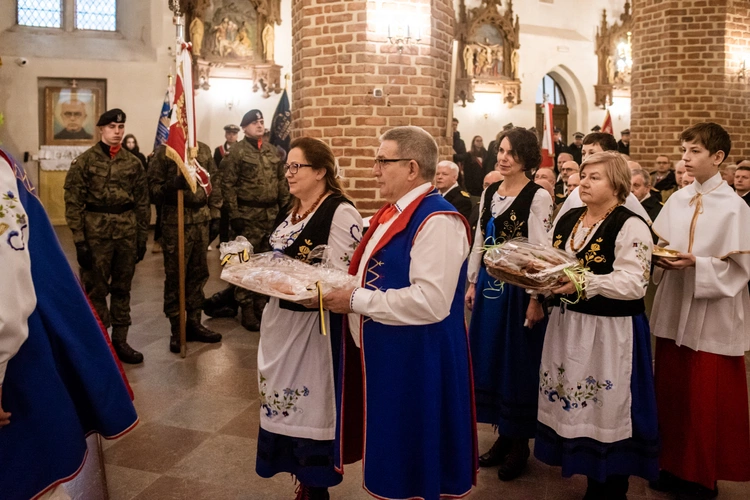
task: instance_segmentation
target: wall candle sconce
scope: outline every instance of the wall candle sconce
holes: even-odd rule
[[[748,63],[749,58],[743,58],[740,63],[740,65],[739,69],[737,73],[737,81],[741,81],[746,82],[746,75]]]
[[[410,45],[415,45],[421,41],[421,28],[417,28],[416,33],[416,37],[411,37],[411,27],[407,23],[406,30],[406,36],[403,35],[403,29],[400,27],[395,30],[397,33],[392,36],[392,28],[390,22],[387,27],[388,33],[387,40],[388,38],[389,43],[396,46],[399,54],[402,54],[405,46]]]

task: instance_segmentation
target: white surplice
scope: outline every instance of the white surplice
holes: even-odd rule
[[[28,235],[28,223],[25,211],[18,198],[17,184],[14,172],[6,161],[0,157],[0,260],[3,266],[3,285],[0,289],[0,386],[3,382],[8,362],[18,351],[28,336],[28,318],[33,312],[36,306],[36,297],[31,272],[29,252],[26,243]]]
[[[278,298],[271,297],[263,313],[258,350],[258,379],[260,394],[260,427],[268,431],[294,437],[322,440],[334,440],[336,414],[332,356],[330,338],[321,334],[318,310],[299,312],[280,308]],[[331,261],[336,268],[346,271],[352,256],[361,238],[362,219],[354,207],[347,203],[341,203],[335,210],[327,244],[331,247]],[[315,212],[296,224],[291,224],[291,215],[275,230],[270,239],[271,247],[277,251],[283,251],[294,242]],[[330,325],[329,311],[324,311],[326,324]]]
[[[606,444],[632,437],[631,405],[632,401],[630,384],[633,362],[633,317],[610,317],[590,315],[555,307],[550,317],[545,337],[540,372],[540,391],[538,407],[538,421],[556,431],[559,436],[569,439],[587,437]],[[616,238],[613,272],[605,275],[587,274],[586,296],[590,298],[597,295],[620,300],[636,300],[644,297],[650,274],[652,239],[648,226],[640,219],[631,216],[624,224]],[[590,230],[580,227],[575,236],[575,247],[580,248],[593,237],[600,222]],[[569,237],[565,250],[574,255]]]
[[[375,290],[356,288],[351,297],[352,312],[349,316],[349,327],[355,343],[359,346],[360,336],[360,320],[361,314],[385,325],[424,325],[440,322],[448,316],[460,274],[461,267],[469,252],[469,245],[465,226],[460,217],[438,214],[429,218],[415,237],[410,253],[411,259],[409,273],[410,286],[401,289]],[[361,279],[373,250],[394,222],[406,208],[423,194],[433,189],[431,183],[424,183],[408,192],[395,203],[398,212],[389,221],[379,224],[366,246],[356,275]]]
[[[582,201],[580,197],[579,187],[576,187],[568,196],[559,211],[553,222],[553,226],[557,224],[561,217],[567,212],[572,209],[581,207],[585,205]],[[629,193],[624,204],[624,206],[634,213],[642,218],[649,223],[652,222],[648,214],[636,197],[631,193]]]
[[[656,270],[654,280],[658,285],[650,321],[653,335],[674,340],[677,345],[700,351],[729,356],[742,356],[750,347],[750,299],[747,286],[750,276],[750,208],[722,179],[718,173],[703,184],[696,181],[671,195],[653,225],[653,230],[660,239],[658,245],[688,253],[691,236],[691,224],[695,216],[695,224],[692,251],[696,258],[696,266],[679,271]]]
[[[544,244],[548,243],[548,232],[551,228],[551,217],[554,207],[551,196],[545,189],[538,189],[535,193],[532,203],[528,220],[528,238],[531,243]],[[484,252],[485,240],[482,235],[485,228],[481,228],[481,215],[474,236],[474,242],[468,265],[468,282],[476,283]],[[492,217],[497,217],[510,208],[517,197],[502,197],[496,191],[493,196],[490,208]],[[480,210],[484,205],[486,189],[481,196],[479,204]]]

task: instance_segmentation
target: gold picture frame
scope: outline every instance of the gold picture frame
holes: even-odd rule
[[[92,88],[62,87],[46,87],[44,94],[45,103],[44,114],[44,143],[48,145],[83,145],[94,144],[100,140],[99,131],[95,123],[105,108],[100,89]]]

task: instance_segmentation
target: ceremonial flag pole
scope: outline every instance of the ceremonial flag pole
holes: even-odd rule
[[[542,159],[541,167],[555,168],[555,151],[554,146],[555,142],[553,136],[554,129],[553,120],[552,103],[547,100],[546,94],[542,105],[543,115]]]
[[[192,81],[192,64],[189,45],[184,41],[184,17],[179,0],[169,0],[169,6],[174,14],[174,22],[176,26],[176,45],[177,49],[175,90],[172,117],[166,147],[166,155],[178,165],[179,171],[185,178],[191,190],[195,193],[197,186],[193,164],[198,151],[195,136],[194,91]],[[182,358],[186,357],[187,352],[186,341],[185,254],[184,227],[184,190],[177,190],[178,238],[179,302],[180,352]]]

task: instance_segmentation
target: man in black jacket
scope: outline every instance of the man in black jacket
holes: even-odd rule
[[[650,175],[645,171],[641,169],[633,169],[631,172],[631,192],[634,194],[648,214],[652,221],[658,216],[663,206],[661,199],[660,193],[652,188]]]
[[[676,184],[676,179],[675,174],[671,169],[671,162],[668,156],[661,155],[656,158],[656,168],[653,174],[653,185],[654,189],[661,192],[674,188]]]
[[[585,135],[581,132],[576,132],[573,137],[574,137],[574,141],[568,147],[568,152],[573,156],[573,160],[580,165],[582,162],[582,142]]]
[[[455,154],[462,154],[466,153],[466,149],[465,142],[461,139],[459,131],[457,129],[459,121],[454,117],[452,121],[453,137],[453,148]]]
[[[471,214],[472,206],[470,195],[462,189],[458,182],[459,167],[451,161],[441,161],[437,167],[435,182],[437,188],[443,197],[455,207],[457,211],[463,215],[468,220]]]
[[[621,138],[618,142],[618,152],[622,154],[629,155],[630,137],[630,129],[623,129],[621,132]]]

